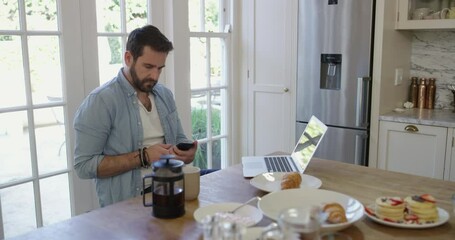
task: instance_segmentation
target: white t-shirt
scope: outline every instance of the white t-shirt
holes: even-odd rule
[[[149,92],[148,96],[151,102],[151,111],[149,112],[143,104],[139,100],[140,110],[140,114],[143,130],[143,146],[150,146],[155,144],[164,143],[164,133],[159,117],[154,100],[154,98]],[[148,169],[142,168],[142,175],[151,173],[151,168]]]

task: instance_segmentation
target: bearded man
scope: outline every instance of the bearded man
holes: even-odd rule
[[[133,30],[129,35],[124,56],[124,66],[119,71],[117,76],[110,81],[91,92],[84,100],[76,112],[74,124],[75,136],[74,167],[78,176],[84,179],[95,179],[98,198],[101,207],[140,195],[142,191],[142,177],[144,170],[163,155],[171,154],[185,163],[192,163],[197,149],[197,141],[189,140],[185,135],[180,121],[172,92],[158,82],[160,74],[164,67],[169,52],[173,50],[173,44],[161,33],[159,29],[151,25]],[[175,145],[182,142],[192,142],[192,147],[187,150],[180,150]]]

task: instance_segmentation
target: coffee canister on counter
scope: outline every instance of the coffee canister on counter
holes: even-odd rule
[[[418,96],[417,107],[421,109],[425,108],[426,92],[426,78],[420,78],[420,82],[418,86]]]
[[[435,97],[436,89],[435,82],[435,78],[429,78],[427,87],[426,92],[425,108],[429,109],[433,109],[434,107]]]

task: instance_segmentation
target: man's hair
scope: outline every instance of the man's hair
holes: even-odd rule
[[[126,50],[131,52],[134,60],[141,56],[142,56],[144,47],[147,46],[158,52],[168,53],[173,50],[173,46],[172,42],[167,39],[160,31],[159,29],[152,25],[147,25],[143,27],[134,30],[129,34],[128,39],[126,46]]]

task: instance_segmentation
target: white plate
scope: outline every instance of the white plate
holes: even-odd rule
[[[209,205],[199,208],[194,212],[193,216],[197,222],[200,222],[204,217],[208,215],[212,215],[218,212],[226,212],[232,210],[242,204],[240,203],[218,203]],[[255,223],[247,224],[246,227],[253,226],[262,220],[263,215],[261,211],[257,208],[250,205],[246,205],[236,211],[235,215],[242,217],[248,217],[252,219]]]
[[[306,188],[304,189],[289,189],[270,193],[266,195],[258,202],[258,206],[264,215],[276,221],[280,212],[285,209],[295,207],[301,207],[314,205],[321,206],[328,203],[335,202],[339,203],[345,209],[348,222],[337,224],[322,223],[321,228],[322,232],[331,231],[338,231],[348,227],[363,218],[364,212],[364,206],[357,200],[344,194],[327,190]]]
[[[266,173],[260,174],[256,176],[250,180],[250,184],[255,187],[263,191],[268,192],[273,192],[281,190],[281,181],[285,173],[283,172],[275,172],[271,173]],[[301,182],[300,188],[312,188],[316,189],[320,188],[322,184],[321,180],[311,175],[301,174],[302,180],[302,184]]]
[[[384,225],[401,228],[408,228],[415,229],[430,228],[434,227],[439,226],[445,223],[449,220],[449,216],[448,212],[443,209],[439,208],[438,207],[439,218],[437,222],[431,223],[418,224],[406,223],[397,223],[385,221],[373,215],[371,215],[367,212],[366,211],[366,216],[373,221]],[[372,209],[374,213],[375,206],[376,205],[372,204],[367,207],[371,209]]]

